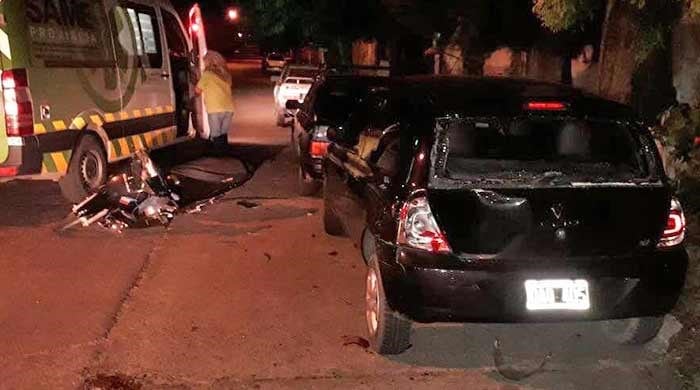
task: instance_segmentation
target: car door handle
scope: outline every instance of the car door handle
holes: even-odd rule
[[[162,79],[166,79],[170,78],[170,74],[166,72],[162,72],[160,75]]]

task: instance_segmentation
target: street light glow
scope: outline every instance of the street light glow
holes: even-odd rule
[[[227,16],[229,20],[234,21],[238,19],[239,17],[239,12],[238,10],[234,8],[230,8],[227,12]]]

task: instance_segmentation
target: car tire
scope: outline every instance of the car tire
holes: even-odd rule
[[[290,130],[290,141],[293,146],[294,152],[296,157],[299,158],[301,157],[301,149],[299,136],[296,134],[295,127],[291,125]]]
[[[276,115],[276,123],[278,127],[286,127],[285,115],[284,112],[277,112]]]
[[[323,220],[323,224],[325,232],[329,235],[334,236],[344,236],[345,232],[342,223],[340,219],[330,206],[328,200],[328,195],[325,191],[326,187],[324,183],[324,201]]]
[[[60,189],[64,197],[68,200],[74,203],[79,203],[105,183],[107,179],[108,164],[106,154],[101,143],[95,136],[88,135],[83,137],[73,153],[70,162],[67,173],[59,182]]]
[[[299,167],[298,170],[298,191],[301,196],[312,196],[317,195],[320,189],[321,185],[318,181],[308,176],[304,173],[303,168]]]
[[[370,346],[373,350],[382,355],[395,355],[403,353],[411,346],[410,342],[412,326],[411,321],[391,309],[387,302],[377,256],[373,254],[368,266],[365,289],[365,314],[368,331]]]
[[[364,262],[368,265],[372,256],[376,254],[376,239],[374,235],[369,229],[370,228],[365,228],[362,235],[361,242],[361,251]]]
[[[620,344],[627,345],[639,345],[647,343],[656,337],[664,323],[664,317],[643,317],[639,318],[634,318],[619,320],[606,321],[602,323],[603,330],[608,338]]]

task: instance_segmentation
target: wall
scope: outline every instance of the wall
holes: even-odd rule
[[[673,52],[672,56],[673,64],[673,84],[677,92],[677,100],[681,103],[686,103],[692,106],[700,106],[700,23],[691,21],[689,15],[684,16],[674,30],[673,39]]]

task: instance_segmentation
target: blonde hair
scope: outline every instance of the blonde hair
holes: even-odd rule
[[[205,71],[209,71],[215,74],[225,81],[230,84],[232,80],[231,75],[228,69],[226,60],[221,54],[215,51],[209,50],[204,58]]]

